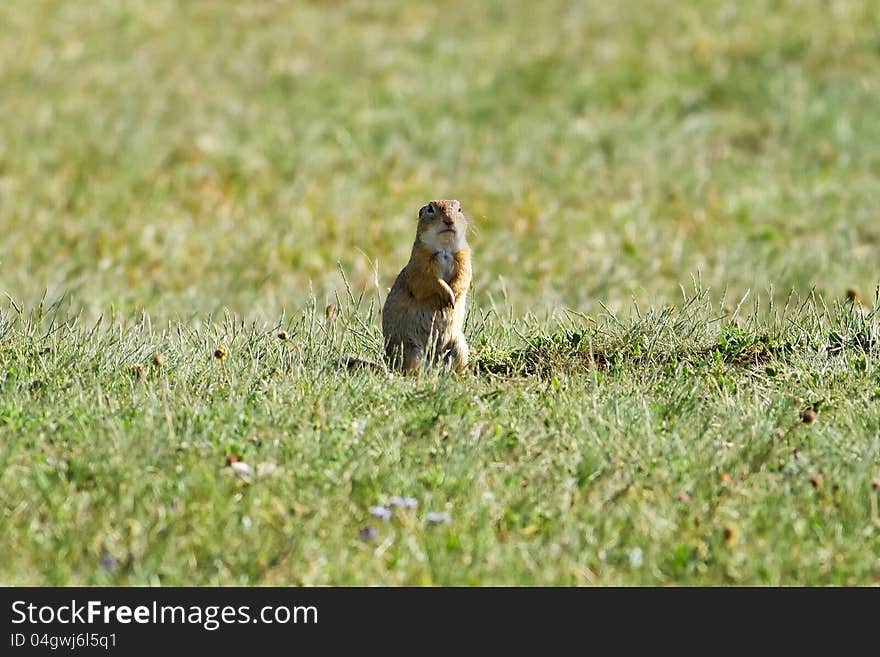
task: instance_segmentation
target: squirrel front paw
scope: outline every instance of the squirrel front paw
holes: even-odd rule
[[[440,295],[442,307],[450,307],[454,306],[456,300],[453,291],[445,281],[441,281],[442,286]]]

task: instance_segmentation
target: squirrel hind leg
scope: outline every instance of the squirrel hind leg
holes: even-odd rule
[[[386,353],[389,365],[393,369],[398,369],[406,373],[419,373],[421,369],[424,356],[424,351],[422,347],[418,345],[409,343],[397,343],[395,344],[389,344],[386,349]]]
[[[417,345],[406,345],[403,352],[403,360],[402,369],[404,373],[420,374],[424,355],[423,349]]]
[[[469,359],[469,350],[463,335],[458,335],[450,345],[444,359],[446,365],[461,373],[466,371]]]

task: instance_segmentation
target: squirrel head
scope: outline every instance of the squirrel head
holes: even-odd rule
[[[467,220],[461,209],[461,203],[457,200],[452,199],[448,200],[433,200],[420,209],[417,233],[417,239],[436,250],[457,250],[466,244],[465,235],[467,228]]]

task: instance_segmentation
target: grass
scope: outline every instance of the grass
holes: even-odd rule
[[[503,320],[492,313],[473,312],[469,339],[478,349],[472,374],[462,379],[435,370],[418,380],[375,369],[349,372],[336,361],[352,351],[379,362],[382,338],[363,303],[345,301],[334,319],[312,310],[276,325],[247,325],[230,317],[195,329],[180,323],[156,329],[148,321],[81,326],[54,320],[53,311],[8,317],[3,326],[2,434],[4,438],[0,530],[7,556],[3,577],[11,583],[158,584],[791,584],[880,584],[878,461],[880,445],[880,380],[874,319],[850,305],[826,309],[809,302],[773,311],[774,321],[761,324],[754,317],[722,320],[703,293],[667,309],[624,321],[616,317]],[[371,518],[370,507],[387,503],[392,494],[417,498],[417,509],[396,509],[390,522]],[[227,464],[230,455],[252,466],[252,477],[238,478]],[[451,523],[431,527],[425,520],[430,511],[450,513]],[[360,536],[368,526],[377,530],[372,541]],[[814,422],[803,421],[808,408],[818,413]]]
[[[63,2],[14,0],[0,4],[0,20],[10,37],[0,42],[0,236],[0,554],[0,583],[35,584],[880,584],[880,405],[877,188],[880,132],[880,10],[874,2],[521,3],[281,2]],[[472,218],[475,278],[467,335],[476,352],[467,378],[432,372],[417,380],[392,376],[381,365],[347,372],[337,361],[350,354],[380,363],[380,301],[409,252],[418,206],[435,197],[458,197]],[[382,522],[368,512],[394,495],[413,496],[419,504]],[[235,457],[253,470],[243,479],[227,463]],[[451,522],[428,525],[429,512],[448,512]]]

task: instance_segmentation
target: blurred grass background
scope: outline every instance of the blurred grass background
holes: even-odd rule
[[[328,300],[342,285],[339,262],[355,288],[387,287],[408,257],[418,208],[427,198],[458,197],[473,220],[476,300],[483,305],[505,297],[514,314],[564,307],[586,311],[679,299],[679,286],[698,273],[704,286],[738,299],[747,288],[810,291],[837,298],[851,286],[870,293],[880,276],[877,189],[880,155],[880,4],[872,1],[533,2],[228,2],[7,0],[0,5],[0,116],[0,289],[27,305],[68,292],[73,308],[94,315],[112,305],[127,314],[146,309],[156,318],[188,317],[225,308],[253,318],[275,318],[283,309],[303,307],[311,292]]]
[[[880,136],[880,2],[864,1],[374,2],[89,1],[6,0],[0,4],[0,522],[0,582],[39,584],[878,584],[879,580],[880,376],[877,357]],[[473,220],[475,307],[467,326],[475,370],[462,379],[434,371],[418,379],[336,367],[339,356],[382,357],[375,304],[409,256],[419,206],[436,197],[458,197]],[[369,508],[411,495],[419,504],[382,523]],[[778,304],[735,307],[748,289],[764,301],[771,285]],[[233,475],[230,455],[254,467],[250,482]],[[432,526],[430,511],[449,512],[451,523]],[[323,309],[340,294],[338,316]]]

